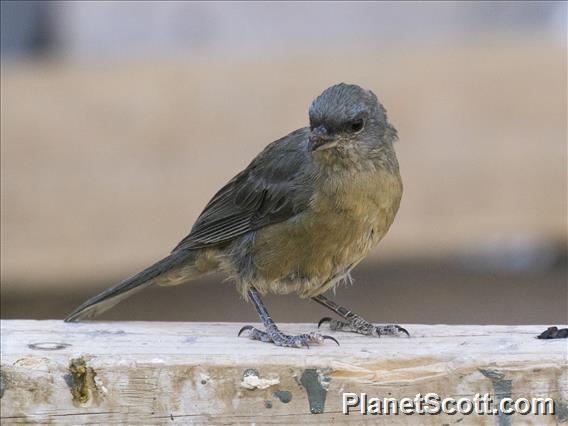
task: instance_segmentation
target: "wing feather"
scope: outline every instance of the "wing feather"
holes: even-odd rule
[[[294,132],[283,138],[267,146],[251,163],[248,167],[228,182],[209,202],[198,218],[189,234],[172,250],[196,249],[225,243],[235,238],[268,225],[284,221],[300,213],[307,207],[312,194],[313,180],[311,170],[313,166],[308,148],[307,140],[308,130],[304,128]]]

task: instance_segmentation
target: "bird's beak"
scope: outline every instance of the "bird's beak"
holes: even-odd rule
[[[309,138],[310,143],[310,147],[312,151],[316,151],[328,149],[333,147],[337,145],[337,138],[331,135],[329,135],[327,129],[323,126],[319,126],[311,131]]]

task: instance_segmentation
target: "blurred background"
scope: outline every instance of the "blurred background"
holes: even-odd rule
[[[373,321],[394,323],[551,324],[567,322],[567,31],[566,2],[347,2],[343,3],[179,2],[52,2],[1,1],[1,318],[62,318],[82,301],[166,255],[189,231],[194,220],[216,190],[239,171],[268,143],[306,124],[309,102],[328,86],[343,81],[373,89],[385,106],[401,137],[396,147],[406,190],[398,217],[380,246],[354,271],[355,286],[337,289],[335,299]],[[175,288],[151,288],[120,304],[100,319],[163,320],[258,321],[254,311],[221,276],[214,276]],[[312,302],[289,296],[265,298],[275,320],[316,322],[328,313]]]

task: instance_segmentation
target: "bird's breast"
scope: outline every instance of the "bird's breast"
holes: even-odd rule
[[[358,173],[349,179],[327,180],[322,186],[320,191],[316,191],[313,201],[313,209],[317,217],[328,218],[335,230],[330,237],[340,237],[337,243],[353,255],[348,257],[364,257],[370,249],[374,247],[386,233],[393,222],[399,207],[402,193],[402,184],[398,170],[394,171],[380,169],[370,173]]]
[[[260,230],[256,236],[254,256],[257,277],[271,290],[278,293],[298,292],[303,296],[312,296],[327,290],[326,283],[350,269],[365,257],[387,232],[393,221],[399,206],[402,192],[402,185],[398,171],[379,170],[372,173],[360,174],[347,178],[323,180],[316,188],[308,209],[288,221],[273,225]]]

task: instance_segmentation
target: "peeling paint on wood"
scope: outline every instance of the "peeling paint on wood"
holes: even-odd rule
[[[269,387],[274,386],[280,383],[279,377],[269,378],[261,378],[258,371],[254,369],[247,369],[243,374],[243,378],[240,385],[243,388],[251,390],[258,389],[265,389]]]
[[[92,368],[87,366],[86,361],[82,358],[71,359],[69,366],[69,373],[64,376],[64,380],[70,389],[72,397],[73,403],[76,407],[86,407],[99,404],[99,390],[95,380],[96,374]]]
[[[4,394],[7,384],[7,380],[6,376],[4,372],[0,370],[0,400],[4,395]]]
[[[273,396],[280,400],[281,402],[286,404],[290,402],[292,399],[292,393],[288,391],[281,390],[273,392]]]
[[[328,380],[322,380],[321,374],[315,368],[305,369],[300,380],[306,391],[308,399],[310,411],[313,414],[320,414],[324,412],[325,403],[327,392],[327,386],[323,386]]]
[[[498,371],[491,369],[479,369],[483,375],[491,380],[493,387],[493,396],[497,405],[503,398],[511,398],[512,390],[512,380],[505,379],[505,375]],[[496,422],[498,426],[508,426],[512,425],[512,418],[510,415],[506,415],[499,411]]]
[[[560,400],[556,402],[556,411],[555,415],[558,422],[559,423],[568,423],[568,401],[564,400]]]
[[[341,414],[342,392],[366,393],[370,396],[399,398],[434,392],[443,397],[461,397],[487,393],[499,397],[553,397],[557,403],[556,416],[506,416],[515,424],[551,425],[566,422],[566,403],[568,396],[567,348],[564,340],[539,340],[534,337],[544,326],[434,326],[412,325],[413,337],[373,339],[349,333],[330,332],[342,344],[315,346],[308,350],[283,348],[234,336],[242,324],[198,323],[90,323],[68,324],[58,321],[1,321],[2,358],[0,385],[2,423],[58,423],[62,424],[161,423],[284,423],[326,424],[330,423],[409,424],[417,419],[406,416],[379,417]],[[455,424],[494,424],[501,421],[499,416],[442,416],[420,416],[420,423],[426,425]],[[304,331],[315,324],[287,324],[287,331]],[[62,344],[60,349],[36,344],[44,342]]]

